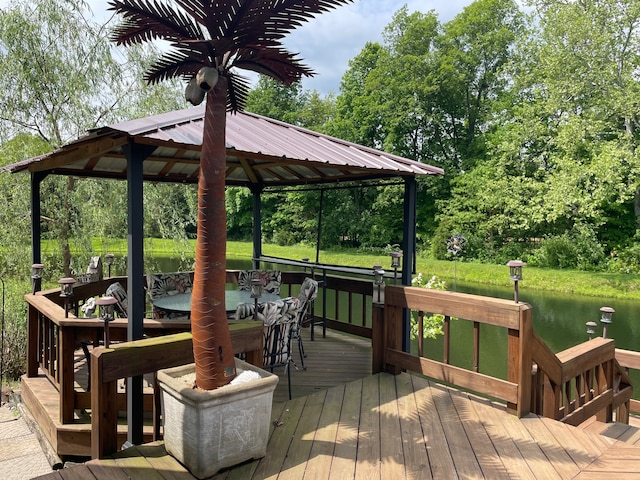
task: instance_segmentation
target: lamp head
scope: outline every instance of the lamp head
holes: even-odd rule
[[[114,320],[114,315],[115,305],[117,301],[114,297],[108,296],[104,296],[99,298],[94,302],[98,305],[99,313],[99,318],[104,321],[107,322]]]
[[[60,294],[61,297],[70,297],[73,293],[73,287],[75,283],[75,279],[70,277],[66,277],[62,278],[58,281],[61,289]]]
[[[524,264],[521,260],[512,260],[507,263],[510,269],[510,280],[515,281],[520,281],[523,279],[522,272],[522,268]]]

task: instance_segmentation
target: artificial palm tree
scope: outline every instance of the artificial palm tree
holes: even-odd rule
[[[170,48],[146,73],[145,78],[150,84],[181,76],[187,83],[185,98],[193,104],[200,104],[206,95],[206,102],[198,188],[198,210],[196,256],[191,318],[197,387],[210,391],[228,383],[235,377],[235,367],[225,309],[226,235],[225,186],[226,156],[225,132],[227,111],[235,112],[243,109],[249,89],[249,81],[233,72],[235,68],[249,70],[267,75],[287,85],[300,80],[303,75],[310,76],[314,73],[283,47],[281,40],[289,32],[316,15],[347,3],[352,0],[232,0],[224,1],[202,0],[110,0],[109,9],[123,15],[123,22],[114,30],[113,41],[126,46],[158,39],[168,41]]]

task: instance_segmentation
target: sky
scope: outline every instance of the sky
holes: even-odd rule
[[[304,64],[316,72],[315,77],[303,79],[302,85],[305,90],[316,90],[323,96],[331,92],[338,93],[341,77],[348,68],[348,61],[357,56],[368,41],[382,43],[382,32],[391,21],[393,16],[402,6],[407,5],[409,12],[419,11],[425,13],[434,10],[442,24],[451,20],[469,4],[472,0],[407,0],[403,1],[389,0],[354,0],[352,4],[345,5],[320,15],[299,27],[284,39],[285,48],[294,53],[298,53]],[[107,0],[87,0],[97,21],[106,21],[113,12],[107,12]],[[0,0],[0,8],[6,7],[10,0]]]

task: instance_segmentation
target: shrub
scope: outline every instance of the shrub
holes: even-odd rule
[[[444,321],[444,316],[439,314],[435,314],[423,318],[423,327],[422,338],[435,338],[443,333],[442,329]],[[422,273],[418,273],[417,277],[412,280],[412,286],[413,286],[438,290],[446,290],[446,283],[434,275],[427,280],[423,277]],[[419,325],[417,312],[412,312],[411,321],[410,337],[413,341],[419,337]]]
[[[633,244],[617,252],[608,262],[608,270],[615,273],[640,274],[640,243],[633,243]]]
[[[538,250],[530,257],[529,263],[538,267],[547,268],[573,269],[589,271],[600,270],[605,262],[605,256],[603,247],[598,241],[591,227],[586,225],[576,225],[572,231],[556,236],[545,239]]]

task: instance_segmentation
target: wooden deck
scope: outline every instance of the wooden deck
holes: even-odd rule
[[[272,419],[279,426],[272,426],[266,457],[217,473],[215,480],[249,479],[392,478],[446,479],[491,478],[553,479],[558,478],[598,479],[615,474],[617,479],[640,478],[640,448],[599,434],[533,415],[520,419],[505,412],[504,406],[430,381],[419,376],[404,373],[397,376],[382,373],[274,405]],[[83,478],[193,479],[183,467],[165,452],[161,441],[121,451],[112,459],[88,462],[84,465],[54,472],[39,479]]]
[[[306,371],[302,369],[296,343],[293,357],[299,369],[293,368],[291,372],[292,394],[293,398],[309,395],[325,389],[367,376],[371,374],[371,346],[368,340],[327,330],[327,338],[322,338],[320,328],[316,329],[315,342],[310,340],[310,329],[306,327],[303,331],[304,345],[307,356],[305,360]],[[43,373],[36,377],[23,377],[21,389],[23,401],[34,417],[55,452],[62,457],[67,456],[90,456],[90,437],[91,433],[90,416],[76,409],[73,423],[62,424],[59,420],[59,393]],[[76,378],[75,391],[84,391],[87,385],[86,370],[86,362],[81,350],[77,350],[75,358]],[[281,378],[274,395],[274,403],[288,401],[287,377],[282,367],[273,371]],[[126,439],[126,418],[122,418],[118,428],[119,442],[124,443]],[[149,420],[149,425],[145,427],[145,440],[152,441],[152,428]],[[124,384],[119,389],[124,393]]]
[[[273,420],[280,426],[272,426],[267,457],[218,473],[216,480],[248,479],[357,478],[528,478],[532,479],[573,478],[593,479],[615,474],[618,479],[640,478],[640,447],[632,445],[640,442],[640,433],[637,428],[616,424],[602,424],[592,421],[580,429],[534,415],[521,419],[506,413],[504,405],[430,381],[420,376],[404,373],[396,377],[386,374],[371,375],[371,351],[369,341],[329,331],[325,339],[318,335],[312,343],[307,328],[304,332],[307,370],[302,370],[296,350],[294,357],[300,369],[291,371],[293,400],[288,401],[287,380],[281,369],[276,371],[281,379],[274,396]],[[155,442],[121,451],[112,459],[88,462],[83,465],[54,472],[42,478],[51,479],[96,478],[193,479],[191,475],[165,451],[162,442]],[[87,429],[80,416],[77,423],[60,427],[70,431],[65,441],[84,442],[79,432]],[[54,395],[42,400],[52,413],[57,413]],[[29,379],[32,386],[47,379]]]

